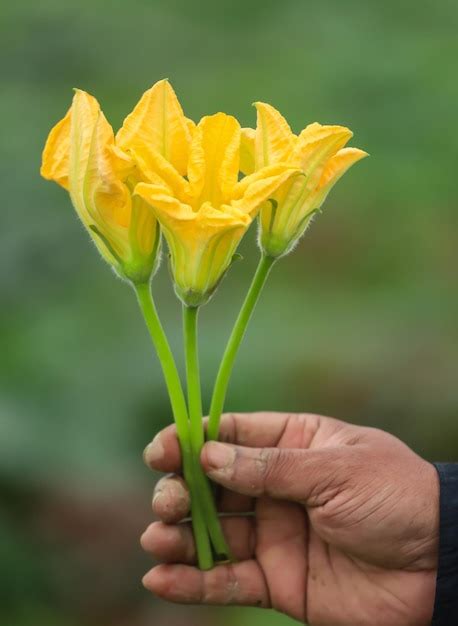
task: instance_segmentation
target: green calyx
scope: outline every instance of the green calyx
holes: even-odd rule
[[[277,259],[287,255],[294,249],[296,245],[307,229],[314,215],[320,209],[315,209],[303,217],[292,233],[280,232],[276,232],[274,228],[264,230],[261,226],[258,233],[258,243],[263,253],[267,256]],[[274,217],[270,220],[272,225],[274,221]],[[274,215],[275,207],[271,214]]]
[[[174,281],[174,289],[176,294],[179,299],[186,307],[195,308],[202,306],[207,303],[211,299],[229,270],[235,262],[243,260],[243,256],[238,253],[234,253],[228,266],[220,276],[215,284],[209,289],[202,291],[190,288],[188,290],[183,288]],[[170,262],[169,266],[173,278],[173,270]]]
[[[122,259],[114,250],[107,240],[98,230],[95,226],[89,227],[102,241],[110,253],[113,257],[113,267],[120,278],[124,279],[134,284],[141,284],[148,283],[159,268],[161,257],[161,234],[158,228],[153,249],[149,255],[142,254],[138,249],[132,248],[130,258],[126,259]]]

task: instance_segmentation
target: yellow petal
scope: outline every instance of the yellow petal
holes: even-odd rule
[[[172,194],[168,188],[163,185],[155,184],[141,183],[136,185],[134,193],[144,199],[152,208],[155,213],[163,219],[165,215],[175,220],[194,220],[196,215],[191,206],[181,202]]]
[[[230,198],[238,179],[240,156],[240,139],[241,131],[239,123],[234,117],[221,113],[202,118],[197,127],[192,144],[188,172],[188,176],[191,187],[191,192],[196,200],[196,208],[208,200],[213,206],[218,207]]]
[[[150,182],[154,184],[165,185],[169,188],[170,192],[176,195],[181,201],[185,201],[189,192],[189,184],[163,156],[158,152],[152,149],[145,148],[138,151],[132,150],[130,151],[139,171],[139,176],[143,182]]]
[[[286,162],[290,160],[295,143],[295,137],[285,119],[275,108],[268,104],[260,102],[255,103],[257,111],[257,124],[255,150],[256,154],[256,169],[281,162]]]
[[[193,120],[189,118],[185,118],[185,121],[192,140],[192,138],[196,129],[196,124]]]
[[[68,190],[69,182],[68,183],[69,165],[70,134],[71,108],[70,108],[64,118],[57,123],[51,131],[46,142],[42,157],[42,163],[40,173],[45,179],[54,181],[63,187]]]
[[[338,134],[343,132],[348,134],[349,138],[354,134],[346,127],[338,125],[322,125],[316,122],[310,124],[304,129],[301,132],[298,137],[298,144],[302,149],[307,145],[324,139],[330,135]]]
[[[113,130],[100,110],[94,129],[84,180],[84,195],[89,212],[97,222],[101,219],[104,226],[111,228],[122,227],[127,228],[130,221],[130,194],[128,188],[119,178],[117,172],[117,162],[118,156],[113,149],[114,143]]]
[[[324,165],[327,160],[346,144],[353,135],[352,131],[345,127],[341,126],[323,126],[317,123],[314,123],[305,128],[300,134],[295,147],[295,151],[301,161],[304,172],[309,176],[317,167]]]
[[[69,187],[73,203],[81,219],[93,236],[103,256],[111,263],[116,265],[116,261],[128,258],[130,253],[127,231],[130,219],[131,200],[128,188],[120,179],[119,172],[125,172],[128,159],[121,151],[115,149],[113,132],[95,99],[84,91],[76,90],[72,105],[70,150]]]
[[[109,151],[112,153],[110,157],[112,161],[113,167],[119,179],[125,179],[129,176],[135,171],[136,165],[131,155],[127,154],[115,145],[111,143],[111,138],[110,140]],[[111,135],[114,141],[113,132]]]
[[[256,130],[249,128],[242,128],[241,131],[240,160],[240,171],[246,175],[252,174],[255,170],[255,144]]]
[[[69,189],[74,204],[81,218],[86,225],[90,224],[91,219],[87,212],[84,199],[84,179],[86,174],[88,161],[96,122],[100,111],[100,107],[96,99],[89,94],[81,90],[75,90],[71,111],[70,153],[69,156]]]
[[[338,151],[327,163],[322,173],[319,183],[319,194],[318,207],[322,204],[330,190],[337,182],[348,170],[352,165],[366,157],[369,156],[367,152],[356,148],[345,148]]]
[[[218,209],[215,208],[208,202],[201,206],[199,212],[195,213],[196,220],[202,227],[211,229],[212,228],[217,230],[242,226],[246,227],[253,221],[247,212],[243,211],[238,208],[231,205],[223,205]]]
[[[320,136],[322,129],[329,129],[329,126],[324,126],[318,122],[314,122],[307,125],[301,132],[298,137],[299,141],[302,143],[306,143],[308,139],[314,139]]]
[[[264,202],[275,195],[276,191],[289,179],[300,174],[299,170],[282,165],[275,165],[263,168],[255,173],[242,179],[237,186],[235,195],[236,199],[231,202],[232,206],[252,215],[255,214]]]
[[[163,186],[140,183],[135,187],[135,194],[139,196],[149,203],[160,219],[170,219],[183,222],[190,221],[200,225],[200,227],[219,227],[227,225],[248,225],[252,220],[242,211],[234,207],[225,204],[221,209],[216,209],[208,202],[204,203],[197,212],[193,210],[191,206],[180,202]]]
[[[132,199],[131,219],[129,229],[129,238],[131,245],[135,252],[138,252],[142,259],[146,259],[154,253],[159,235],[159,227],[154,213],[149,205],[139,196],[134,196]]]
[[[122,127],[117,133],[116,142],[119,147],[125,150],[131,149],[140,154],[144,148],[157,151],[182,175],[186,174],[190,143],[192,138],[192,122],[185,117],[181,106],[173,89],[167,80],[160,80],[152,88],[145,92],[131,114],[127,116]]]

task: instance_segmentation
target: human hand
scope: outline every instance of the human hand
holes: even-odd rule
[[[237,561],[203,572],[195,567],[195,550],[190,525],[179,523],[189,512],[189,496],[183,480],[177,475],[164,477],[158,482],[153,500],[153,510],[160,520],[150,525],[141,538],[142,548],[164,563],[153,568],[142,580],[146,588],[163,598],[182,603],[235,604],[273,608],[314,626],[421,626],[430,624],[433,610],[438,548],[439,510],[439,483],[435,468],[417,455],[398,439],[383,431],[349,424],[330,418],[307,414],[256,413],[224,415],[221,424],[221,442],[207,442],[201,454],[202,466],[211,479],[222,486],[219,502],[225,534]],[[174,425],[160,432],[145,451],[145,460],[150,467],[165,472],[180,472],[180,452]]]

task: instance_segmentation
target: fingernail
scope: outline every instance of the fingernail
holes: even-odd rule
[[[164,457],[164,448],[160,436],[159,432],[150,443],[146,447],[143,453],[143,458],[146,465],[149,466],[160,460]]]
[[[208,472],[210,475],[215,472],[220,473],[227,473],[231,468],[235,460],[236,454],[235,449],[231,446],[217,442],[210,442],[206,444],[205,451],[209,468]]]

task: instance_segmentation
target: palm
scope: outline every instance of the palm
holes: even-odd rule
[[[419,605],[432,573],[428,571],[414,571],[386,569],[363,560],[343,551],[322,539],[318,531],[307,518],[305,510],[299,505],[263,498],[258,501],[256,508],[256,543],[254,547],[254,556],[265,578],[272,607],[302,621],[307,618],[313,626],[323,624],[335,626],[353,624],[396,626],[409,623],[407,618]],[[410,623],[418,625],[416,618]],[[287,524],[282,523],[281,519],[288,520]]]
[[[238,485],[237,493],[227,488],[221,489],[219,501],[225,533],[238,562],[232,566],[219,567],[201,576],[190,566],[160,566],[151,572],[148,586],[164,597],[179,601],[203,601],[213,603],[238,603],[272,607],[312,626],[382,626],[420,625],[429,623],[434,585],[437,545],[437,508],[428,499],[428,494],[435,494],[435,470],[394,437],[380,431],[348,425],[333,419],[307,415],[280,416],[274,413],[251,416],[228,416],[223,424],[222,436],[225,441],[236,442],[249,452],[252,446],[269,452],[270,469],[259,456],[253,470],[242,457],[243,473],[254,471],[253,477]],[[190,530],[180,531],[182,547],[171,548],[172,530],[163,525],[152,529],[144,545],[163,561],[193,561]],[[302,480],[310,486],[303,500],[296,494],[294,502],[261,495],[274,473],[278,492],[302,493]],[[162,437],[169,454],[160,469],[173,470],[173,456],[178,454],[176,442],[166,430]],[[314,459],[298,474],[289,461],[302,449],[307,451],[307,459]],[[189,596],[171,590],[177,578],[186,589]]]

